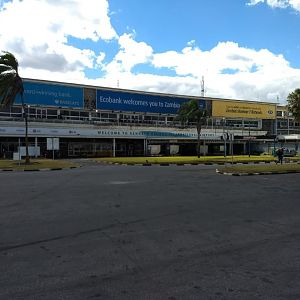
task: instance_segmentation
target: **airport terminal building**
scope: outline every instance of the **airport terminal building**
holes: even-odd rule
[[[24,87],[24,106],[19,96],[12,107],[5,109],[0,109],[0,157],[12,158],[16,156],[24,156],[25,134],[24,114],[27,113],[28,125],[29,149],[31,156],[56,157],[144,156],[153,155],[196,155],[197,133],[194,124],[184,125],[179,122],[176,117],[181,104],[192,99],[198,100],[199,105],[207,110],[209,116],[206,123],[202,128],[201,137],[201,155],[222,155],[272,153],[277,143],[288,143],[288,147],[298,150],[299,136],[299,125],[291,120],[288,122],[290,127],[288,133],[278,126],[284,124],[285,116],[283,112],[285,108],[274,103],[234,100],[216,98],[146,92],[39,80],[23,79]],[[294,139],[286,140],[286,135],[293,135]]]

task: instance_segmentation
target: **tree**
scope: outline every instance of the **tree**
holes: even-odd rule
[[[298,88],[293,92],[289,94],[287,98],[288,104],[288,108],[289,110],[292,114],[296,121],[300,122],[300,89]]]
[[[202,127],[203,124],[205,124],[208,114],[207,115],[207,110],[200,107],[198,101],[194,99],[189,101],[182,104],[178,112],[178,118],[181,122],[182,124],[187,125],[193,123],[191,124],[196,124],[197,134],[197,153],[198,159],[200,156],[200,139]]]
[[[0,55],[0,107],[5,108],[10,107],[14,102],[17,94],[20,94],[22,102],[22,108],[24,113],[25,125],[25,133],[26,155],[25,161],[27,164],[30,162],[28,150],[28,123],[27,114],[24,103],[23,95],[24,89],[22,80],[18,73],[18,67],[19,65],[17,60],[13,54],[4,50]]]

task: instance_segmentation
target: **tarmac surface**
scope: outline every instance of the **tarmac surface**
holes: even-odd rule
[[[261,299],[300,299],[300,174],[267,175],[239,177],[216,174],[216,166],[126,166],[92,164],[84,161],[82,168],[67,170],[43,172],[1,172],[0,178],[0,299],[10,300],[19,299],[73,300],[92,299]]]

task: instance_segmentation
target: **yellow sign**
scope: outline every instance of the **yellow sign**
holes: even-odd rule
[[[212,106],[212,116],[215,117],[241,118],[268,119],[276,119],[276,105],[272,104],[250,103],[245,102],[229,101],[213,101]]]

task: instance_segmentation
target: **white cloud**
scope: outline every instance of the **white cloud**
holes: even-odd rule
[[[266,0],[266,3],[270,6],[274,8],[285,8],[289,6],[289,1],[287,0]]]
[[[300,0],[290,0],[289,2],[292,8],[293,8],[299,12],[300,12]]]
[[[255,5],[259,3],[262,3],[266,0],[248,0],[250,1],[246,4],[250,6]]]
[[[274,8],[287,8],[289,7],[299,12],[300,12],[300,0],[250,0],[247,4],[251,6],[252,6],[256,5],[260,3],[265,3],[271,7]]]
[[[151,57],[153,52],[152,47],[143,42],[139,42],[135,41],[132,34],[123,34],[119,39],[119,43],[120,49],[119,51],[112,61],[104,69],[109,73],[113,73],[117,71],[122,72],[129,72],[136,65],[150,62]]]
[[[200,94],[200,84],[201,76],[204,75],[205,79],[207,94],[209,96],[270,101],[276,101],[276,97],[272,99],[272,95],[276,94],[282,99],[286,98],[287,94],[294,88],[300,85],[300,70],[291,68],[282,55],[276,55],[265,49],[258,51],[241,47],[237,43],[229,42],[218,43],[218,45],[209,51],[202,51],[196,47],[192,48],[188,47],[179,52],[172,51],[159,54],[154,54],[153,63],[155,67],[161,68],[165,67],[174,69],[178,75],[185,76],[185,80],[190,77],[190,83],[194,82],[194,89],[189,86],[186,88],[185,93],[190,94]]]
[[[204,51],[198,47],[193,39],[180,51],[169,51],[158,53],[151,46],[142,41],[137,41],[134,34],[124,33],[118,35],[111,24],[108,0],[91,0],[87,1],[75,0],[14,0],[3,4],[0,10],[0,49],[11,51],[16,55],[20,63],[20,73],[22,77],[115,87],[119,84],[121,88],[189,95],[201,95],[200,81],[203,75],[205,80],[206,95],[213,97],[268,101],[276,101],[277,95],[281,99],[285,99],[290,92],[300,86],[300,70],[292,68],[287,60],[281,55],[276,55],[266,49],[256,50],[243,47],[234,42],[219,42],[214,48]],[[71,36],[84,41],[113,41],[115,54],[112,58],[110,53],[104,50],[82,49],[73,45],[67,41]],[[104,75],[98,78],[90,79],[85,72],[88,68],[93,69]],[[175,76],[162,76],[164,69],[173,72]],[[268,1],[269,5],[283,5],[283,1]],[[288,4],[297,7],[300,0],[290,0]],[[253,0],[248,3],[254,5],[266,0]],[[143,72],[135,73],[137,65]],[[147,74],[150,68],[151,74]]]
[[[108,11],[108,4],[107,0],[91,0],[87,1],[73,0],[67,0],[63,1],[55,0],[12,0],[14,1],[5,3],[0,11],[0,49],[8,50],[14,53],[19,60],[24,72],[29,73],[27,68],[32,68],[52,71],[71,72],[76,70],[81,71],[86,67],[93,67],[96,57],[95,53],[89,49],[80,49],[68,44],[68,38],[72,37],[83,40],[89,39],[95,42],[99,40],[110,40],[118,37],[110,23]]]

